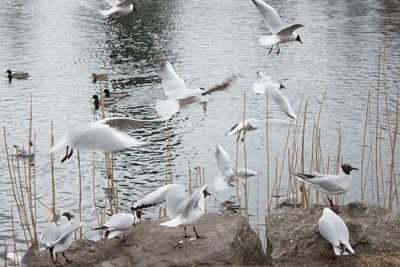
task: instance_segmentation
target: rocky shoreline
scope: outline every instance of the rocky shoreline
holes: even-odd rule
[[[206,237],[202,239],[183,238],[183,228],[169,228],[158,225],[168,219],[139,222],[136,227],[132,227],[126,236],[128,242],[121,242],[117,239],[93,241],[84,240],[74,242],[67,252],[68,258],[74,262],[67,266],[187,266],[200,265],[267,265],[280,266],[400,266],[400,213],[381,208],[374,204],[354,202],[340,208],[340,215],[346,223],[350,232],[350,242],[355,251],[356,256],[345,256],[333,259],[332,249],[319,233],[317,223],[323,209],[322,205],[315,205],[307,209],[288,209],[278,213],[274,213],[266,217],[267,227],[266,237],[267,241],[266,254],[262,248],[261,242],[244,218],[236,214],[220,214],[208,213],[199,222],[196,228],[199,233]],[[44,251],[31,260],[29,266],[54,266],[50,260],[48,251]],[[193,234],[192,229],[188,227],[188,233]]]

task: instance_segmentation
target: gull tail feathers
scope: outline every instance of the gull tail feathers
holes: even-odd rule
[[[174,99],[170,99],[166,100],[158,101],[156,104],[156,111],[160,117],[164,120],[167,120],[173,117],[179,110],[179,101],[178,101]]]
[[[276,35],[272,35],[266,36],[264,35],[260,37],[258,41],[261,46],[269,46],[277,44],[280,40],[279,39]]]
[[[179,216],[175,217],[175,218],[168,221],[160,224],[161,225],[169,227],[176,227],[180,225],[180,216]]]
[[[66,135],[64,135],[50,148],[49,153],[53,153],[54,152],[63,146],[67,140],[66,139]]]

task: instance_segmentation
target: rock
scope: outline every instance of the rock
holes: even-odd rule
[[[278,264],[289,265],[354,265],[372,265],[367,262],[371,255],[376,253],[381,254],[392,257],[393,255],[394,262],[400,262],[400,213],[385,209],[373,204],[361,202],[353,202],[341,208],[339,216],[344,220],[349,230],[350,236],[350,243],[355,252],[356,256],[344,256],[332,261],[333,251],[328,242],[319,234],[318,227],[318,221],[322,214],[323,206],[319,205],[314,205],[310,208],[304,209],[288,209],[283,212],[272,214],[266,217],[267,229],[266,235],[267,239],[267,245],[266,252],[269,263],[274,265]],[[379,257],[370,257],[377,259]]]
[[[167,217],[160,220],[139,222],[136,227],[132,227],[126,235],[127,242],[121,242],[117,239],[107,240],[102,239],[96,242],[85,240],[75,241],[65,255],[74,262],[67,266],[97,266],[101,267],[116,266],[161,266],[172,265],[176,266],[199,265],[260,265],[266,263],[266,256],[262,249],[261,243],[244,218],[236,214],[206,214],[197,224],[196,229],[198,233],[206,237],[202,239],[191,239],[183,238],[184,232],[182,228],[169,228],[158,224],[167,221]],[[29,266],[54,266],[51,262],[48,251],[43,251],[31,261]],[[188,234],[193,234],[192,227],[188,227]],[[66,263],[60,254],[59,262]]]

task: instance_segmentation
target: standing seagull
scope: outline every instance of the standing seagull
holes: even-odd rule
[[[288,26],[284,26],[280,18],[278,13],[270,6],[262,0],[252,0],[260,12],[262,16],[265,23],[272,35],[266,36],[261,36],[259,39],[259,44],[262,46],[271,46],[269,53],[271,53],[274,45],[276,44],[278,48],[277,53],[278,55],[280,52],[279,43],[283,43],[293,41],[298,41],[303,44],[301,40],[299,35],[294,31],[304,25],[299,24],[295,24]]]
[[[351,188],[352,177],[350,173],[353,170],[359,170],[355,168],[348,164],[343,164],[339,171],[339,175],[324,175],[314,172],[313,176],[309,174],[296,173],[295,176],[297,176],[299,180],[308,184],[314,188],[315,190],[326,194],[329,201],[331,205],[335,212],[339,212],[338,211],[333,204],[331,195],[338,195],[346,193]]]
[[[105,239],[110,239],[114,237],[118,238],[119,234],[123,234],[124,240],[123,238],[122,242],[126,242],[126,238],[124,232],[128,231],[132,225],[135,226],[135,216],[131,214],[123,213],[119,213],[111,216],[109,220],[102,226],[97,228],[92,229],[95,230],[106,230],[105,235]]]
[[[174,70],[171,64],[167,61],[162,64],[161,71],[162,84],[165,96],[167,97],[167,100],[157,102],[157,106],[160,108],[162,107],[166,110],[169,106],[169,104],[174,105],[178,102],[179,106],[183,106],[197,102],[201,101],[206,95],[218,91],[226,90],[232,87],[236,84],[238,80],[238,76],[234,75],[226,80],[226,81],[220,84],[208,89],[200,88],[192,89],[188,89],[185,84],[184,80],[179,77]],[[164,113],[158,109],[157,110],[162,118]],[[162,105],[162,103],[170,103],[167,105]],[[180,111],[178,109],[176,112]]]
[[[66,153],[61,162],[62,163],[73,155],[73,149],[90,150],[97,150],[110,153],[113,152],[124,151],[141,144],[141,142],[134,138],[122,133],[122,131],[127,131],[143,127],[145,125],[152,122],[157,122],[164,121],[159,119],[151,120],[142,120],[120,117],[116,117],[112,118],[109,118],[89,123],[63,136],[50,150],[51,153],[57,150],[65,144],[66,144]],[[70,147],[71,151],[68,153]]]
[[[113,19],[119,16],[125,16],[129,14],[134,10],[137,12],[136,8],[133,5],[133,0],[125,0],[121,2],[115,1],[109,1],[109,3],[112,7],[110,9],[106,10],[101,10],[100,13],[105,16],[109,18]]]
[[[162,225],[170,227],[183,227],[185,228],[192,225],[197,238],[203,238],[205,237],[198,234],[195,228],[195,223],[204,215],[205,211],[205,200],[206,196],[211,195],[206,189],[207,184],[200,189],[193,193],[189,199],[186,202],[182,212],[177,216],[173,219],[161,224]],[[185,233],[186,236],[186,230]]]
[[[237,176],[243,179],[246,177],[250,177],[258,174],[257,172],[247,168],[246,170],[245,168],[237,170],[237,174],[232,167],[230,162],[230,158],[227,152],[223,149],[221,145],[217,145],[215,153],[216,158],[219,171],[218,175],[215,181],[215,188],[218,190],[222,190],[226,189],[229,185],[233,187],[232,183],[236,180],[236,176]]]
[[[323,213],[318,223],[319,232],[326,240],[332,244],[334,251],[335,255],[339,256],[342,255],[354,255],[354,251],[351,246],[349,242],[349,232],[347,227],[344,221],[338,215],[333,212],[328,208],[324,208]]]
[[[61,253],[67,262],[72,262],[68,259],[67,259],[64,253],[69,247],[73,240],[73,232],[77,230],[82,226],[81,222],[76,222],[71,225],[70,220],[74,216],[68,212],[62,213],[61,223],[58,227],[54,222],[47,224],[43,233],[41,237],[41,241],[43,241],[46,245],[46,249],[49,249],[51,259],[53,263],[57,263],[57,253],[63,252]],[[54,261],[53,253],[56,253],[56,260]]]
[[[260,71],[258,71],[257,74],[258,79],[253,85],[253,91],[259,94],[264,94],[268,89],[268,95],[271,96],[276,103],[283,112],[288,116],[293,119],[297,119],[297,117],[290,105],[287,98],[281,93],[280,89],[285,88],[282,84],[278,83],[274,83],[271,78]]]
[[[186,205],[189,199],[186,194],[184,186],[176,184],[169,184],[161,187],[151,193],[147,195],[142,199],[138,201],[132,206],[132,210],[137,210],[145,208],[154,206],[165,202],[167,207],[167,214],[170,219],[173,219],[178,216],[183,212]],[[186,232],[186,227],[184,227],[185,234],[184,237],[190,237]]]

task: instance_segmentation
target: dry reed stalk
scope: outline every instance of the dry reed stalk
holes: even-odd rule
[[[270,212],[270,203],[269,205],[270,199],[270,186],[269,188],[270,180],[270,163],[269,144],[269,126],[268,122],[269,118],[268,119],[269,115],[268,94],[268,91],[267,89],[265,94],[266,96],[266,145],[267,165],[266,181],[267,187],[267,204],[266,202],[267,208],[267,212],[269,216]]]
[[[394,198],[396,195],[398,209],[399,209],[398,190],[398,183],[396,186],[395,172],[394,168],[395,158],[395,152],[397,137],[399,125],[399,100],[400,90],[398,90],[397,95],[396,112],[395,125],[393,135],[393,140],[391,148],[391,161],[390,174],[389,195],[389,209],[393,209],[393,204]],[[392,196],[393,184],[394,182],[395,186],[394,194]]]
[[[364,201],[365,187],[363,187],[363,183],[364,167],[364,163],[365,145],[366,133],[368,121],[369,114],[370,96],[370,89],[368,92],[367,106],[366,109],[366,114],[364,124],[363,142],[362,147],[361,166],[361,183],[360,181],[361,189],[361,200]]]
[[[15,267],[15,262],[17,262],[17,265],[20,266],[19,264],[17,252],[16,245],[15,234],[15,230],[13,216],[13,210],[11,205],[10,204],[11,214],[12,231],[13,236],[12,234],[13,240],[14,256],[15,257],[14,261],[14,265]]]
[[[3,259],[4,263],[4,267],[8,266],[7,265],[7,243],[6,245],[5,240],[3,245],[4,251]]]
[[[96,215],[98,226],[101,226],[99,216],[97,209],[96,202],[95,184],[94,179],[95,181],[95,171],[94,154],[95,154],[93,150],[92,152],[92,187],[93,203]]]
[[[236,189],[236,198],[238,202],[239,215],[240,213],[241,215],[241,202],[240,200],[241,198],[239,194],[239,177],[237,175],[235,175]],[[236,156],[235,165],[235,174],[236,174],[237,174],[238,166],[238,145],[239,145],[238,141],[240,137],[240,132],[237,132],[236,135],[236,147],[235,158]]]
[[[256,213],[257,219],[257,237],[260,238],[260,232],[259,225],[260,227],[259,218],[259,184],[258,179],[256,182],[257,186],[256,184],[257,191],[256,189],[257,203],[257,215]]]
[[[382,153],[382,125],[380,126],[379,137],[379,150],[380,168],[381,181],[382,191],[383,199],[384,203],[383,207],[386,208],[386,198],[385,194],[384,179],[383,170]]]
[[[188,172],[189,184],[189,196],[191,196],[192,192],[192,183],[191,174],[191,170],[192,169],[188,168]]]
[[[378,171],[378,139],[379,119],[379,106],[380,86],[380,79],[381,75],[380,71],[381,67],[381,50],[379,47],[378,62],[378,72],[377,87],[377,91],[376,110],[376,123],[375,142],[375,176],[377,183],[377,196],[378,206],[379,204],[379,184],[378,180],[379,176]]]
[[[248,221],[249,220],[248,207],[248,190],[247,163],[246,143],[246,130],[243,130],[243,138],[242,136],[243,144],[244,161],[245,165],[245,185],[244,190],[245,196],[245,217]],[[244,91],[243,102],[243,124],[245,123],[245,119],[246,103],[246,91]]]
[[[79,197],[78,201],[79,213],[79,220],[82,221],[82,204],[81,206],[82,199],[82,192],[81,177],[80,160],[80,154],[78,149],[77,154],[78,170],[79,188]],[[82,240],[82,227],[80,227],[80,240]]]
[[[51,207],[53,216],[53,221],[56,221],[55,208],[56,203],[55,198],[55,185],[54,166],[54,152],[51,152],[50,155],[51,163],[50,161],[51,167],[51,180],[52,198],[52,203]],[[51,147],[55,146],[54,145],[54,142],[53,121],[51,121],[51,141],[50,139]]]

